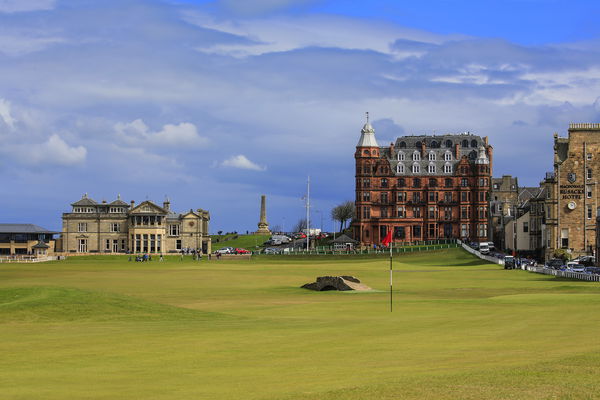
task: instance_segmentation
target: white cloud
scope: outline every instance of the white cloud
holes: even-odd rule
[[[0,12],[8,13],[23,12],[35,11],[42,10],[49,10],[55,8],[55,0],[0,0]]]
[[[86,160],[87,150],[84,146],[69,146],[58,134],[53,134],[45,143],[29,146],[22,145],[15,148],[16,152],[15,154],[20,162],[31,165],[53,165],[68,166],[81,164]]]
[[[238,14],[247,15],[256,15],[279,10],[295,6],[301,6],[315,1],[313,0],[254,0],[250,1],[246,0],[221,0],[220,4],[230,11]]]
[[[0,117],[4,122],[4,123],[12,129],[14,128],[14,125],[16,121],[12,115],[11,114],[11,103],[8,101],[4,99],[0,99]]]
[[[141,119],[137,119],[129,123],[116,123],[115,130],[122,141],[131,145],[146,146],[163,146],[172,147],[195,146],[202,146],[208,144],[208,139],[199,135],[196,127],[193,123],[184,122],[177,124],[167,124],[163,126],[162,130],[155,132],[150,131],[149,127]]]
[[[249,160],[246,156],[242,155],[238,155],[228,158],[230,159],[224,160],[221,164],[221,166],[235,168],[252,170],[259,171],[265,171],[266,167],[257,164]]]

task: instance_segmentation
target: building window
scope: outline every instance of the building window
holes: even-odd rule
[[[452,220],[452,207],[444,207],[444,219],[447,220]]]
[[[386,192],[382,192],[380,196],[380,200],[382,204],[387,204],[388,202],[388,193]]]
[[[499,189],[499,186],[496,182],[493,186],[493,187],[495,190]]]
[[[362,192],[362,201],[366,201],[366,202],[370,201],[370,192]]]
[[[463,140],[461,144],[462,147],[464,148],[468,148],[469,144],[468,140]]]
[[[169,225],[169,235],[172,236],[179,236],[180,234],[180,225],[176,224],[171,224],[173,225]]]
[[[415,163],[412,166],[412,172],[415,173],[420,173],[420,168],[419,164]]]
[[[462,193],[461,191],[461,202],[465,202],[469,201],[469,192],[467,192],[463,191]]]
[[[468,219],[469,215],[469,207],[467,206],[462,206],[461,209],[461,219]]]
[[[413,207],[413,217],[416,218],[421,218],[421,208],[419,207]]]
[[[403,152],[398,152],[397,156],[397,160],[400,161],[404,161],[405,159],[405,153]]]
[[[399,178],[398,181],[397,186],[400,188],[402,188],[406,186],[406,180],[403,178]]]
[[[420,188],[421,186],[421,179],[419,178],[414,178],[413,181],[413,187],[416,188]]]
[[[87,223],[78,223],[78,232],[87,232]]]
[[[447,161],[451,161],[452,159],[452,153],[450,151],[446,151],[444,155],[444,160]]]
[[[111,249],[111,241],[110,239],[106,239],[105,242],[105,249],[106,251],[110,251]]]
[[[413,225],[412,228],[412,237],[415,238],[421,238],[421,225]]]
[[[439,193],[437,192],[428,192],[429,194],[429,202],[437,202],[439,198]]]
[[[421,157],[420,152],[416,151],[414,152],[413,153],[412,159],[415,161],[420,161]]]
[[[453,144],[451,140],[446,140],[445,143],[445,147],[450,148],[451,148]]]
[[[452,201],[452,196],[453,198],[452,192],[445,192],[444,195],[444,202],[447,203],[451,203]]]
[[[468,187],[468,178],[461,178],[461,186],[464,187]]]
[[[430,223],[432,224],[428,224],[428,238],[430,238],[431,239],[436,237],[436,224],[434,223]]]
[[[383,218],[387,218],[388,216],[388,208],[386,207],[381,207],[380,210],[380,216]]]
[[[529,224],[526,220],[523,224],[523,232],[525,233],[529,232]]]
[[[448,188],[452,187],[452,179],[450,178],[446,178],[445,181],[445,187]]]
[[[436,159],[436,154],[434,152],[430,152],[428,155],[429,162],[430,161],[435,161]]]
[[[413,202],[416,203],[420,203],[421,199],[421,193],[419,192],[413,192]]]
[[[432,174],[436,173],[436,169],[435,164],[429,164],[428,167],[428,173]]]
[[[428,209],[428,218],[431,219],[436,219],[437,217],[437,208],[434,206],[430,206]]]
[[[469,225],[467,224],[461,224],[461,237],[464,238],[468,237],[469,235]]]
[[[86,253],[87,251],[87,239],[78,239],[78,251],[81,253]]]
[[[586,157],[588,161],[589,160],[592,160],[592,153],[587,153]]]
[[[589,168],[587,170],[587,179],[592,179],[592,170],[593,169]]]
[[[396,172],[399,174],[403,174],[405,173],[405,169],[404,164],[399,163],[396,168]]]
[[[397,226],[395,227],[394,228],[394,236],[398,239],[405,239],[405,228],[401,226]]]
[[[429,178],[429,181],[428,186],[432,188],[438,187],[437,186],[437,179],[433,178]]]
[[[110,226],[110,232],[120,232],[120,223],[111,223]]]
[[[592,186],[590,185],[586,185],[586,197],[588,198],[592,198]]]
[[[386,178],[382,178],[381,181],[381,187],[383,188],[387,188],[388,186],[388,179]]]
[[[365,219],[369,219],[370,217],[370,207],[363,207],[363,218]]]
[[[406,192],[398,192],[397,196],[398,202],[405,202],[406,200]]]
[[[397,209],[397,217],[400,218],[405,218],[406,216],[406,210],[404,206],[398,206]]]
[[[176,240],[176,248],[177,250],[181,250],[182,248],[182,243],[180,239]]]
[[[369,178],[365,178],[364,180],[363,178],[363,187],[366,188],[370,188],[370,180]]]
[[[592,211],[592,207],[591,205],[587,205],[587,219],[592,219],[593,212]]]
[[[479,224],[479,237],[487,237],[487,224]]]
[[[400,148],[406,148],[406,142],[402,141],[401,141],[399,145]]]
[[[380,238],[384,238],[387,234],[387,226],[383,225],[382,224],[379,228],[380,232]]]
[[[563,249],[567,249],[569,246],[569,232],[568,228],[565,228],[561,229],[561,246]]]
[[[448,163],[447,162],[444,166],[444,173],[452,173],[452,165]]]
[[[477,142],[476,140],[472,140],[471,143],[471,147],[476,148],[477,146]]]
[[[121,252],[125,252],[126,250],[126,241],[125,239],[121,239]]]

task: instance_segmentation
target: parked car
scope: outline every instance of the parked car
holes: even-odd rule
[[[216,255],[216,253],[225,254],[231,254],[233,253],[235,249],[232,247],[224,247],[219,249],[214,252]]]
[[[490,250],[487,242],[483,242],[479,244],[479,252],[482,254],[489,254],[490,252]]]
[[[277,248],[269,247],[264,249],[264,254],[279,254],[281,253],[281,249]]]
[[[234,250],[234,254],[250,254],[251,252],[249,250],[242,248],[235,248]]]
[[[512,256],[505,256],[504,259],[504,269],[514,269],[516,265],[515,262],[515,258]]]
[[[546,268],[558,270],[564,269],[565,265],[564,261],[561,259],[550,259],[544,266],[544,268]]]
[[[585,267],[584,273],[589,274],[600,274],[600,268],[596,267]]]
[[[572,272],[576,272],[583,273],[585,270],[585,266],[576,262],[568,262],[567,265],[567,270]]]

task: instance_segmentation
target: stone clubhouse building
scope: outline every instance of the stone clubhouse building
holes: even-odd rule
[[[187,250],[200,250],[205,254],[211,252],[211,240],[209,234],[210,212],[200,209],[179,213],[172,212],[168,199],[160,206],[148,200],[136,205],[134,201],[127,203],[118,198],[110,203],[105,201],[98,203],[86,195],[79,200],[71,204],[71,212],[63,213],[61,238],[57,244],[57,250],[66,253],[152,253],[156,254],[175,253]]]
[[[459,238],[463,240],[480,242],[489,240],[489,202],[493,149],[487,138],[467,133],[461,134],[402,136],[388,146],[380,147],[375,138],[375,131],[368,121],[363,128],[355,151],[356,179],[356,213],[353,229],[354,237],[364,245],[380,244],[388,231],[392,229],[394,242],[407,242],[427,240]]]

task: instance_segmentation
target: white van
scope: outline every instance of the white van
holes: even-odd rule
[[[488,254],[490,253],[490,249],[488,244],[487,242],[483,242],[479,244],[479,252],[482,254]]]

